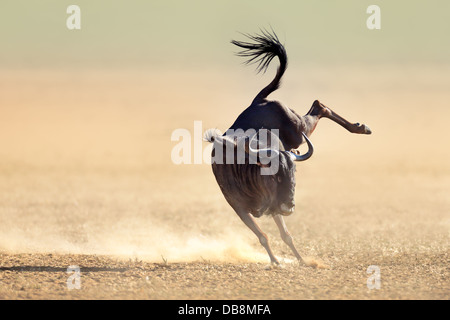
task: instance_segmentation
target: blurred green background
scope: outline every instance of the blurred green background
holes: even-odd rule
[[[24,0],[1,0],[0,5],[0,36],[1,40],[0,63],[2,67],[108,67],[144,65],[157,66],[169,65],[174,68],[185,66],[204,66],[223,63],[232,58],[234,49],[229,40],[242,37],[239,32],[255,33],[260,27],[267,28],[273,27],[287,47],[290,59],[297,64],[306,63],[334,64],[349,63],[427,63],[438,64],[450,62],[450,43],[448,35],[450,28],[450,2],[445,0],[419,1],[367,1],[363,0],[325,1],[205,1],[163,1],[155,0],[149,1],[73,0],[69,1],[53,0],[28,1]],[[81,30],[70,31],[66,28],[67,8],[72,3],[81,7]],[[381,7],[381,30],[369,30],[366,26],[367,6],[375,4]]]

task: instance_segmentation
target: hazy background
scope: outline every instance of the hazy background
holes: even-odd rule
[[[215,1],[84,1],[42,1],[4,0],[0,5],[0,35],[2,40],[1,63],[4,67],[30,67],[87,68],[98,67],[113,68],[131,66],[142,68],[143,66],[175,69],[189,67],[202,67],[206,69],[217,65],[223,67],[228,62],[231,66],[237,64],[231,54],[234,49],[228,41],[238,36],[237,32],[255,32],[260,27],[272,26],[286,45],[293,66],[315,63],[324,64],[362,63],[366,65],[385,63],[426,63],[434,64],[449,63],[450,45],[447,37],[450,24],[448,17],[450,5],[447,1],[331,1]],[[82,30],[72,32],[66,28],[66,8],[71,4],[79,5],[82,12]],[[366,8],[372,4],[380,5],[382,13],[382,30],[373,31],[366,28]]]
[[[318,99],[350,121],[365,123],[374,131],[371,136],[352,135],[328,120],[322,120],[312,138],[317,150],[310,161],[298,165],[297,213],[288,223],[295,236],[305,244],[300,251],[316,256],[335,250],[333,239],[360,244],[355,250],[427,250],[448,251],[450,173],[449,128],[450,68],[450,3],[445,1],[46,1],[1,0],[0,10],[0,250],[19,252],[29,251],[145,255],[156,261],[164,254],[169,260],[222,259],[227,254],[243,259],[252,250],[264,254],[257,241],[235,216],[222,197],[208,165],[175,165],[170,161],[171,133],[178,128],[193,130],[194,119],[203,121],[203,130],[212,127],[226,130],[262,87],[272,80],[278,61],[274,61],[265,75],[256,75],[253,67],[244,67],[229,40],[244,38],[239,32],[252,33],[271,25],[287,48],[289,67],[280,90],[272,95],[301,114],[306,113],[314,100]],[[381,7],[381,30],[368,30],[366,7],[375,3]],[[81,30],[68,30],[66,9],[72,3],[81,7]],[[278,236],[271,221],[262,219],[263,227],[274,237]]]

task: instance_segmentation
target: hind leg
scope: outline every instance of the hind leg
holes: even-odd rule
[[[352,133],[363,134],[372,134],[370,128],[363,124],[357,123],[352,123],[348,121],[323,104],[316,100],[313,104],[310,110],[307,115],[316,117],[316,121],[323,117],[328,118],[333,121],[340,125]]]
[[[280,232],[281,237],[284,242],[288,245],[298,260],[300,262],[304,262],[302,258],[296,249],[293,243],[293,239],[288,230],[284,221],[283,217],[280,215],[274,215],[273,218]]]
[[[256,223],[255,219],[254,218],[250,213],[246,212],[237,212],[242,221],[249,227],[258,238],[261,244],[266,250],[270,258],[271,262],[278,265],[279,263],[275,256],[274,255],[269,244],[268,238],[266,234],[262,231]]]

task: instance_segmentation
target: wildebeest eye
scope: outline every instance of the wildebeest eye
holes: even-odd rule
[[[279,176],[278,175],[277,179],[280,184],[282,181],[281,177]]]

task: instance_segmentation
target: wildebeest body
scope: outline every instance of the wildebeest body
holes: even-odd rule
[[[249,212],[255,217],[259,217],[264,214],[272,215],[277,214],[290,214],[292,211],[283,212],[283,208],[294,208],[295,181],[295,162],[284,152],[280,152],[279,159],[279,166],[276,174],[272,175],[265,175],[261,174],[261,165],[249,163],[248,155],[247,155],[245,164],[226,164],[224,155],[224,164],[213,163],[212,168],[218,184],[226,200],[235,211],[245,211]]]
[[[279,129],[280,131],[279,137],[283,144],[286,150],[294,149],[298,148],[303,141],[300,129],[305,127],[300,116],[292,110],[284,106],[280,103],[276,101],[270,101],[264,100],[264,101],[251,105],[241,113],[230,128],[234,130],[241,129],[245,131],[249,129],[258,129],[263,128],[271,130],[272,129]]]
[[[269,101],[266,97],[280,86],[280,81],[287,67],[287,55],[284,47],[279,41],[276,35],[262,30],[262,35],[248,36],[253,42],[231,41],[244,50],[237,54],[248,58],[248,63],[259,62],[258,71],[265,70],[274,57],[278,57],[280,64],[274,79],[256,95],[250,106],[242,112],[224,135],[209,135],[206,139],[214,144],[212,155],[213,159],[212,168],[217,182],[225,198],[241,219],[255,234],[268,253],[272,263],[279,263],[269,245],[267,236],[261,230],[254,219],[265,214],[272,216],[278,227],[283,240],[291,249],[298,260],[303,260],[293,244],[293,240],[288,231],[282,216],[293,213],[294,207],[296,161],[304,161],[312,155],[313,147],[308,138],[315,129],[318,122],[322,117],[328,118],[342,126],[352,133],[371,134],[370,129],[366,126],[358,123],[352,124],[315,99],[315,101],[306,115],[300,116],[293,110],[284,106],[279,101]],[[279,152],[274,152],[275,156],[271,160],[277,160],[279,164],[278,169],[273,174],[267,175],[261,174],[264,167],[264,162],[250,163],[249,159],[251,148],[250,143],[253,138],[245,132],[262,130],[277,131],[277,139],[282,147]],[[239,139],[243,139],[248,142],[245,163],[235,161],[231,163],[227,162],[224,149],[231,144],[235,150],[239,145]],[[300,156],[295,149],[305,142],[308,144],[308,153]],[[245,133],[243,137],[235,139],[232,132],[238,130]],[[222,157],[216,156],[217,148],[222,148]]]

